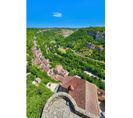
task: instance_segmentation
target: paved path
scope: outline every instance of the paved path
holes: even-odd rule
[[[74,53],[74,54],[83,58],[86,58],[94,61],[97,62],[104,64],[105,64],[105,62],[97,60],[94,59],[89,57],[85,57],[84,55],[77,53],[73,50],[71,49]]]

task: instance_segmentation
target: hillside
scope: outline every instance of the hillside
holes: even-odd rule
[[[96,40],[86,32],[90,30],[89,28],[82,28],[80,29],[75,29],[73,33],[67,37],[65,39],[63,36],[60,32],[61,32],[61,29],[50,29],[49,31],[45,32],[41,32],[41,33],[37,35],[38,39],[37,41],[40,48],[43,54],[47,58],[50,60],[51,64],[53,67],[57,64],[59,64],[63,65],[64,68],[69,71],[71,75],[74,75],[75,74],[80,76],[87,80],[96,83],[98,82],[102,83],[98,80],[88,76],[86,78],[86,74],[84,74],[84,71],[88,71],[97,76],[101,79],[103,79],[105,78],[104,71],[105,66],[104,62],[105,58],[104,60],[105,54],[104,56],[105,48],[105,40],[103,39]],[[95,27],[96,31],[103,29],[105,28],[101,28],[99,29]]]
[[[27,85],[27,117],[30,118],[36,118],[40,117],[42,110],[43,107],[46,102],[51,95],[53,95],[53,92],[49,89],[46,86],[48,82],[59,83],[59,81],[56,81],[52,79],[47,74],[39,65],[34,62],[35,58],[32,51],[33,46],[33,42],[36,41],[38,47],[42,53],[42,54],[45,58],[49,60],[49,64],[51,65],[51,68],[56,68],[54,67],[58,64],[62,65],[64,69],[68,71],[70,76],[74,76],[75,75],[79,76],[83,79],[95,84],[98,88],[105,89],[105,82],[104,84],[105,76],[105,36],[104,31],[105,33],[105,28],[103,27],[91,27],[87,28],[49,28],[42,29],[38,28],[28,28],[27,31]],[[41,82],[36,86],[32,83],[38,78],[40,78]]]

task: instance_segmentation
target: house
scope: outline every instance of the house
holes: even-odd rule
[[[42,55],[40,50],[36,50],[36,57],[39,58],[40,58],[41,54]]]
[[[36,46],[33,46],[32,48],[32,52],[35,56],[36,50]]]
[[[56,65],[55,70],[58,72],[56,73],[60,73],[63,69],[62,65]]]
[[[36,86],[39,86],[39,84],[41,81],[41,79],[40,78],[36,78],[33,82],[32,80],[32,84]]]
[[[43,70],[46,72],[48,72],[50,68],[47,66],[43,66]]]
[[[95,45],[90,43],[88,43],[87,46],[89,49],[94,49],[95,47]]]
[[[103,32],[97,31],[96,36],[96,40],[105,39],[105,32]]]
[[[38,65],[42,64],[40,63],[42,62],[38,59],[36,57],[33,61],[33,64]]]
[[[55,70],[56,73],[64,77],[67,77],[69,73],[69,72],[63,69],[62,65],[56,65]]]
[[[60,75],[56,75],[56,80],[61,81],[59,82],[64,83],[68,81],[73,77],[71,76],[64,77]]]
[[[85,80],[75,77],[69,77],[71,78],[66,78],[66,80],[62,82],[58,88],[56,93],[51,97],[49,99],[45,105],[44,110],[43,108],[42,117],[40,118],[54,117],[51,115],[54,115],[56,117],[62,116],[62,118],[67,118],[65,117],[72,118],[100,118],[101,115],[98,102],[97,91],[97,87],[93,84],[90,83]]]
[[[67,81],[63,83],[60,87],[58,91],[62,91],[62,90],[68,93],[75,101],[78,106],[79,107],[83,109],[87,112],[91,113],[97,116],[100,116],[100,111],[98,105],[99,107],[98,102],[97,91],[97,87],[93,84],[92,84],[87,81],[76,77],[73,77],[71,78]]]
[[[47,73],[48,76],[51,76],[53,73],[53,69],[50,69]]]
[[[50,64],[49,63],[49,60],[44,59],[42,62],[43,63],[46,65]]]

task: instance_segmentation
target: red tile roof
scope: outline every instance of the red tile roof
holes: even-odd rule
[[[33,60],[33,64],[37,65],[41,64],[41,61],[36,58]]]
[[[69,89],[69,92],[68,93],[73,97],[76,102],[78,106],[79,107],[87,111],[88,112],[92,113],[99,116],[100,114],[98,103],[97,93],[97,89],[95,85],[90,83],[85,80],[75,77],[71,78],[70,77],[70,80],[66,79],[68,80],[62,84],[62,88],[63,87],[67,89]]]
[[[59,74],[63,69],[62,65],[56,65],[55,69]]]
[[[56,65],[55,70],[58,74],[66,78],[68,75],[69,74],[68,71],[63,69],[62,65]]]

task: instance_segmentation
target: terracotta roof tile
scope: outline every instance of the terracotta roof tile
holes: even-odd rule
[[[79,107],[89,112],[99,116],[100,114],[99,108],[98,105],[97,90],[96,86],[95,85],[90,83],[85,80],[75,77],[72,77],[68,80],[67,78],[66,82],[63,83],[62,86],[67,89],[71,87],[70,86],[74,89],[71,90],[70,88],[68,93],[73,97],[76,102],[78,106]]]

